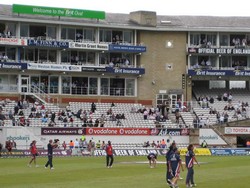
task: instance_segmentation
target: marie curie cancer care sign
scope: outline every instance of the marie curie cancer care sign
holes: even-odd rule
[[[77,9],[61,8],[51,7],[35,6],[25,5],[13,4],[12,8],[12,12],[14,13],[23,14],[35,14],[49,16],[57,16],[66,17],[85,18],[104,19],[105,19],[105,12],[103,11],[99,11],[85,10]]]

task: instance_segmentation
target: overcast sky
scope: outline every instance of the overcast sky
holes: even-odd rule
[[[139,10],[156,11],[158,15],[198,15],[221,16],[250,16],[250,0],[238,0],[234,1],[226,0],[178,0],[0,0],[0,4],[16,4],[33,5],[54,7],[71,8],[83,9],[92,10],[97,10],[104,11],[110,13],[124,13],[128,14],[130,12]]]

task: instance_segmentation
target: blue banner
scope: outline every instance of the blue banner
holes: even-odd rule
[[[30,46],[34,46],[47,47],[62,48],[69,48],[69,42],[61,41],[45,40],[39,40],[29,39],[27,43],[29,47]]]
[[[146,52],[146,46],[139,46],[127,45],[111,44],[109,46],[109,51],[113,51],[126,52],[132,52],[137,53]]]
[[[5,62],[1,62],[0,64],[0,68],[3,69],[21,69],[19,70],[23,69],[27,69],[27,63],[19,63]]]
[[[107,68],[105,67],[82,67],[82,72],[107,72]]]
[[[196,69],[192,70],[194,69],[189,69],[188,71],[188,75],[191,76],[250,76],[250,70],[208,70]]]
[[[250,155],[250,148],[248,149],[243,149],[245,148],[240,149],[236,148],[238,149],[210,149],[212,155]]]
[[[145,69],[143,68],[118,68],[118,67],[116,68],[110,67],[105,68],[108,70],[106,71],[110,73],[121,74],[131,74],[140,75],[145,74]]]

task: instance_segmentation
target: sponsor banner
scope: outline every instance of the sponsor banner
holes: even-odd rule
[[[28,39],[27,45],[30,46],[48,47],[59,48],[69,48],[69,42],[64,41],[60,41],[46,40],[40,40]]]
[[[12,156],[13,157],[20,157],[31,156],[31,154],[30,150],[14,150],[13,149],[11,157]],[[53,151],[53,155],[56,156],[71,156],[71,151],[69,150],[64,150],[54,149]],[[49,154],[48,153],[47,150],[42,150],[38,149],[38,156],[45,157]],[[5,150],[2,151],[2,156],[5,157],[5,156],[9,156],[7,151]]]
[[[250,76],[250,71],[248,70],[210,70],[194,69],[189,69],[188,71],[188,75],[193,76]]]
[[[137,53],[146,52],[146,46],[141,46],[127,45],[111,44],[109,44],[109,51],[117,51],[128,52],[132,52]]]
[[[27,69],[27,63],[19,63],[5,62],[1,62],[0,64],[0,68],[5,69]]]
[[[203,129],[199,129],[199,144],[201,145],[204,140],[206,141],[208,145],[227,145],[225,141],[212,129],[205,129],[201,128]]]
[[[24,14],[39,15],[54,16],[65,17],[84,18],[104,19],[105,19],[105,12],[103,11],[97,11],[87,10],[77,9],[63,8],[51,7],[37,6],[23,5],[17,4],[13,4],[12,7],[12,12],[20,14],[20,13]]]
[[[108,49],[108,44],[91,43],[86,43],[74,42],[69,42],[69,48],[80,49],[85,49],[98,50],[107,51]]]
[[[10,38],[0,38],[0,44],[9,45],[14,45],[27,46],[27,39]]]
[[[137,74],[135,75],[145,74],[145,69],[143,68],[119,68],[107,67],[106,70],[107,68],[107,72],[111,73],[120,74]]]
[[[221,54],[219,55],[228,54],[245,55],[249,55],[250,53],[250,49],[240,48],[188,48],[188,53],[197,54]]]
[[[42,127],[41,130],[41,135],[80,135],[85,134],[85,129],[83,128],[70,128],[72,127],[66,128],[56,128]]]
[[[185,136],[189,135],[189,129],[166,129],[162,128],[164,129],[160,129],[154,128],[156,129],[151,129],[151,135],[166,136],[168,135],[173,136]]]
[[[107,72],[107,71],[106,67],[82,67],[82,72]]]
[[[41,70],[54,71],[58,71],[75,72],[81,72],[82,70],[81,71],[81,66],[73,65],[69,65],[53,64],[46,64],[32,63],[28,63],[27,68],[27,69],[32,70]]]
[[[232,134],[237,135],[241,134],[246,135],[250,134],[250,127],[225,127],[225,134]]]
[[[195,148],[194,151],[195,155],[201,156],[206,155],[211,156],[211,153],[209,149],[207,148]],[[185,156],[188,150],[186,149],[188,148],[181,148],[180,150],[179,148],[180,154],[181,155]]]
[[[108,135],[112,136],[117,135],[132,136],[136,135],[137,136],[141,136],[150,135],[151,133],[151,129],[147,128],[86,128],[86,135]]]
[[[250,149],[209,149],[211,150],[211,154],[214,155],[250,155]]]
[[[116,156],[146,156],[150,153],[155,153],[159,155],[165,155],[167,151],[166,149],[114,149],[113,155],[114,154]],[[95,150],[94,152],[94,156],[106,156],[106,151],[104,150]]]

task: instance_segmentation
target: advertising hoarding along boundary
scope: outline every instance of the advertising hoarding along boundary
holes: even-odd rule
[[[156,136],[165,136],[169,135],[174,136],[185,136],[189,135],[189,130],[187,129],[161,129],[141,128],[99,128],[93,127],[81,128],[69,127],[65,128],[49,127],[42,127],[41,130],[41,135],[79,135],[83,134],[87,135],[106,136],[117,136],[115,135],[122,136],[145,136],[149,135]]]
[[[51,16],[71,17],[78,18],[88,18],[101,19],[105,19],[105,12],[103,11],[82,10],[80,9],[61,8],[53,7],[35,6],[27,5],[13,4],[12,7],[12,11],[13,13],[24,14],[40,15]]]

